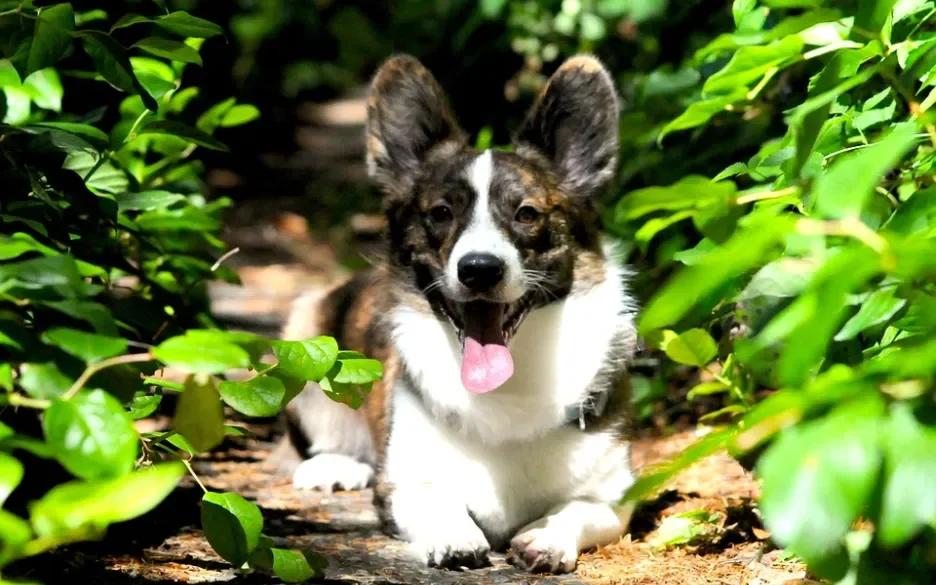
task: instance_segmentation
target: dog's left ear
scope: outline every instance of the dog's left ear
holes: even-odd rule
[[[369,95],[366,130],[367,136],[367,161],[369,174],[384,190],[386,194],[404,192],[411,187],[431,152],[454,152],[465,144],[466,136],[457,123],[447,98],[433,75],[414,57],[401,54],[388,59],[379,69],[372,82]]]
[[[546,159],[558,175],[562,189],[570,195],[586,197],[594,194],[612,179],[616,170],[618,150],[618,100],[612,79],[602,64],[594,56],[580,55],[569,59],[553,74],[540,94],[514,139],[515,150],[520,155]]]

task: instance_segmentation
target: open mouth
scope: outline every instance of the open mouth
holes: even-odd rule
[[[513,359],[508,345],[532,306],[526,298],[522,298],[511,304],[479,300],[462,303],[455,303],[450,301],[443,303],[446,314],[458,332],[462,347],[462,368],[461,375],[463,384],[468,391],[475,393],[485,393],[496,389],[504,384],[513,374],[514,368]]]

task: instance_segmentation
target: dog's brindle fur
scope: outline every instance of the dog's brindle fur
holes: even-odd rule
[[[596,196],[613,176],[616,169],[618,105],[612,81],[600,63],[589,55],[568,59],[549,80],[514,139],[514,152],[478,152],[469,146],[436,80],[415,58],[400,55],[387,61],[374,78],[368,103],[367,154],[369,173],[384,193],[384,209],[388,219],[386,260],[319,298],[298,301],[283,336],[291,340],[332,334],[341,346],[383,361],[386,370],[358,413],[326,399],[316,387],[307,388],[288,408],[293,447],[311,442],[310,455],[294,475],[297,487],[356,489],[371,481],[370,466],[376,467],[375,502],[387,531],[415,542],[418,554],[432,566],[478,566],[486,564],[488,548],[503,548],[524,524],[512,543],[513,562],[535,571],[565,571],[573,569],[579,550],[614,540],[625,531],[628,513],[611,507],[632,481],[627,440],[630,435],[625,365],[635,346],[631,304],[621,282],[625,275],[599,238]],[[581,388],[548,388],[559,383],[546,379],[542,396],[525,396],[522,366],[548,360],[554,351],[540,351],[537,340],[517,338],[513,352],[534,352],[526,362],[519,354],[513,381],[486,395],[471,396],[462,388],[445,388],[455,396],[443,399],[431,382],[437,374],[419,360],[454,359],[427,338],[425,351],[408,352],[407,330],[421,327],[450,341],[461,326],[461,294],[452,270],[455,247],[467,232],[477,234],[479,213],[488,213],[496,232],[481,235],[503,243],[493,251],[508,255],[506,282],[497,294],[509,305],[506,319],[516,321],[523,336],[526,316],[532,335],[557,331],[589,334],[588,325],[561,320],[564,312],[612,322],[595,352],[600,356]],[[437,441],[468,462],[495,456],[489,467],[478,467],[496,485],[480,482],[478,490],[494,489],[495,505],[466,505],[466,518],[444,501],[447,495],[425,490],[431,479],[394,496],[420,463],[387,461],[394,434],[402,437],[423,423],[433,430],[419,441]],[[556,419],[541,406],[568,394],[580,407],[601,392],[612,396],[606,409],[575,422]],[[544,460],[533,463],[558,468],[541,473],[527,468],[520,486],[496,467],[498,458],[506,461],[523,449]],[[460,400],[507,400],[484,417]],[[422,493],[424,513],[400,503],[410,491]],[[595,487],[589,490],[563,484],[567,477]],[[548,423],[520,422],[527,413]],[[531,505],[513,490],[530,490]],[[537,493],[537,482],[559,498]],[[572,381],[578,378],[557,366],[553,369]],[[521,504],[500,514],[515,499]],[[446,534],[445,522],[457,525]]]

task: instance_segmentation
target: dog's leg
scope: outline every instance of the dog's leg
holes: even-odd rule
[[[601,545],[610,544],[622,536],[627,529],[633,509],[630,505],[617,510],[605,503],[576,500],[556,507],[545,516],[522,529],[511,541],[511,563],[533,572],[550,572],[555,573],[570,572],[574,570],[580,552]]]
[[[274,455],[281,459],[277,463],[280,470],[291,472],[294,486],[298,489],[316,489],[326,491],[364,489],[374,480],[375,454],[371,435],[362,417],[350,407],[333,401],[324,394],[318,384],[311,383],[287,406],[287,422],[290,432]],[[307,339],[323,333],[319,323],[319,309],[325,293],[319,290],[296,299],[282,336],[286,340]]]
[[[413,550],[420,559],[430,566],[455,569],[463,567],[478,568],[490,565],[488,557],[490,546],[481,530],[470,517],[466,506],[458,501],[456,496],[447,490],[429,485],[412,485],[404,487],[396,486],[391,497],[391,510],[396,529],[401,537],[410,542]]]
[[[374,451],[369,431],[358,413],[347,406],[333,401],[324,394],[317,384],[311,384],[289,405],[295,409],[291,414],[297,425],[298,429],[311,445],[308,453],[311,457],[301,462],[292,473],[294,487],[298,489],[313,489],[325,491],[362,489],[371,484],[374,477]]]

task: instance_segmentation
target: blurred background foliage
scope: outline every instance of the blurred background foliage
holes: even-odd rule
[[[794,97],[795,84],[784,84],[770,95],[767,110],[714,125],[701,136],[673,136],[663,150],[656,145],[656,133],[698,95],[702,79],[720,68],[725,60],[716,60],[697,68],[686,66],[687,59],[718,34],[733,29],[730,1],[718,0],[685,3],[656,0],[481,0],[404,0],[389,2],[309,0],[242,0],[220,3],[197,0],[178,0],[169,4],[227,26],[232,46],[217,41],[204,47],[205,60],[215,65],[192,72],[207,104],[233,93],[265,113],[264,123],[231,134],[232,149],[242,154],[289,153],[293,148],[298,104],[360,94],[379,63],[395,51],[415,54],[434,72],[448,92],[462,125],[485,142],[505,144],[530,104],[535,92],[565,56],[584,51],[596,53],[616,75],[623,100],[621,176],[608,202],[635,188],[666,183],[687,173],[717,173],[740,153],[752,152],[780,120],[772,114]],[[348,213],[378,209],[375,194],[344,183],[340,196],[321,184],[315,186],[318,201],[325,206],[313,219],[340,222]],[[270,179],[258,157],[250,161],[256,180],[231,197],[256,196],[255,186],[276,197],[267,186]],[[290,185],[282,176],[271,179],[292,192],[309,188],[307,176]],[[674,243],[652,252],[656,264],[679,247]],[[771,26],[773,17],[766,15],[762,26]]]

